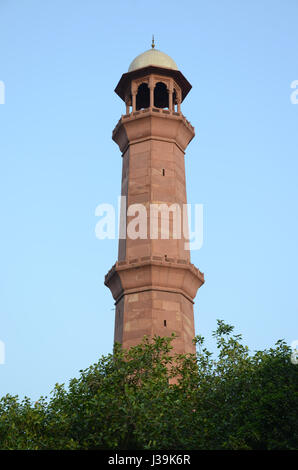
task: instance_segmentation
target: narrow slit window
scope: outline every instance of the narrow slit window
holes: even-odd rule
[[[165,176],[165,169],[162,169],[162,176]]]
[[[164,320],[164,327],[168,326],[167,325],[166,320]]]

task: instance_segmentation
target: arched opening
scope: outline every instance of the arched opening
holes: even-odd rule
[[[130,114],[130,109],[132,105],[132,97],[131,95],[127,95],[125,98],[126,112],[126,114]]]
[[[173,110],[176,111],[175,106],[177,103],[177,94],[175,89],[174,88],[173,95]]]
[[[149,108],[150,104],[150,91],[148,86],[146,83],[142,83],[138,88],[138,90],[136,98],[136,110],[139,110],[145,108]]]
[[[161,82],[158,82],[155,87],[154,92],[154,106],[158,108],[164,108],[169,107],[169,98],[167,88],[165,84]]]

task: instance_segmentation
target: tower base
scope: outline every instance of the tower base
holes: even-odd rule
[[[170,336],[174,332],[176,337],[172,344],[176,353],[195,353],[195,346],[192,341],[195,335],[193,307],[193,300],[199,287],[204,283],[204,276],[195,266],[183,260],[166,259],[156,256],[127,261],[117,262],[105,277],[105,283],[110,289],[115,300],[115,326],[114,341],[121,343],[124,348],[128,348],[141,342],[144,336]]]

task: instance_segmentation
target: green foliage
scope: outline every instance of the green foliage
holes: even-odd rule
[[[113,353],[101,358],[98,363],[81,372],[80,378],[70,381],[68,388],[57,384],[48,400],[42,397],[34,404],[27,397],[23,401],[8,395],[0,399],[0,449],[174,449],[185,450],[202,449],[298,449],[298,430],[296,412],[298,405],[298,368],[290,362],[290,348],[282,341],[278,341],[274,348],[249,354],[248,348],[242,344],[241,335],[232,335],[233,327],[218,320],[218,328],[213,334],[217,342],[218,356],[215,360],[204,346],[204,338],[198,335],[195,339],[198,351],[196,355],[173,355],[171,343],[175,338],[145,338],[141,344],[126,351],[117,343]]]

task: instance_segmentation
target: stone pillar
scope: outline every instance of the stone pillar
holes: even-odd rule
[[[154,83],[153,78],[154,77],[150,76],[149,81],[149,86],[148,84],[150,91],[150,106],[148,107],[153,108],[154,106],[154,88],[155,84]]]
[[[132,95],[132,112],[135,112],[136,110],[136,93],[135,91]]]
[[[105,283],[111,290],[116,303],[115,332],[115,341],[120,341],[126,349],[140,342],[145,334],[151,336],[157,335],[170,336],[173,331],[178,335],[173,344],[175,352],[196,352],[192,340],[195,334],[193,312],[193,300],[199,287],[204,283],[204,276],[190,261],[190,252],[186,249],[183,229],[179,239],[173,238],[173,216],[170,212],[169,238],[163,239],[160,213],[155,220],[150,208],[152,204],[163,204],[169,208],[174,204],[181,208],[187,203],[186,192],[184,151],[194,134],[194,129],[182,115],[155,113],[150,108],[135,116],[132,112],[129,117],[122,118],[114,130],[113,138],[119,145],[123,159],[122,194],[127,197],[127,206],[142,204],[147,210],[147,237],[134,239],[128,237],[119,244],[118,261],[106,276]],[[157,223],[158,231],[158,238],[150,238],[150,223]],[[127,226],[134,217],[127,217]]]
[[[181,113],[181,93],[179,89],[177,96],[177,112],[180,113]]]
[[[171,84],[168,90],[169,98],[168,97],[169,101],[169,111],[172,112],[173,110],[173,88],[172,84]]]

